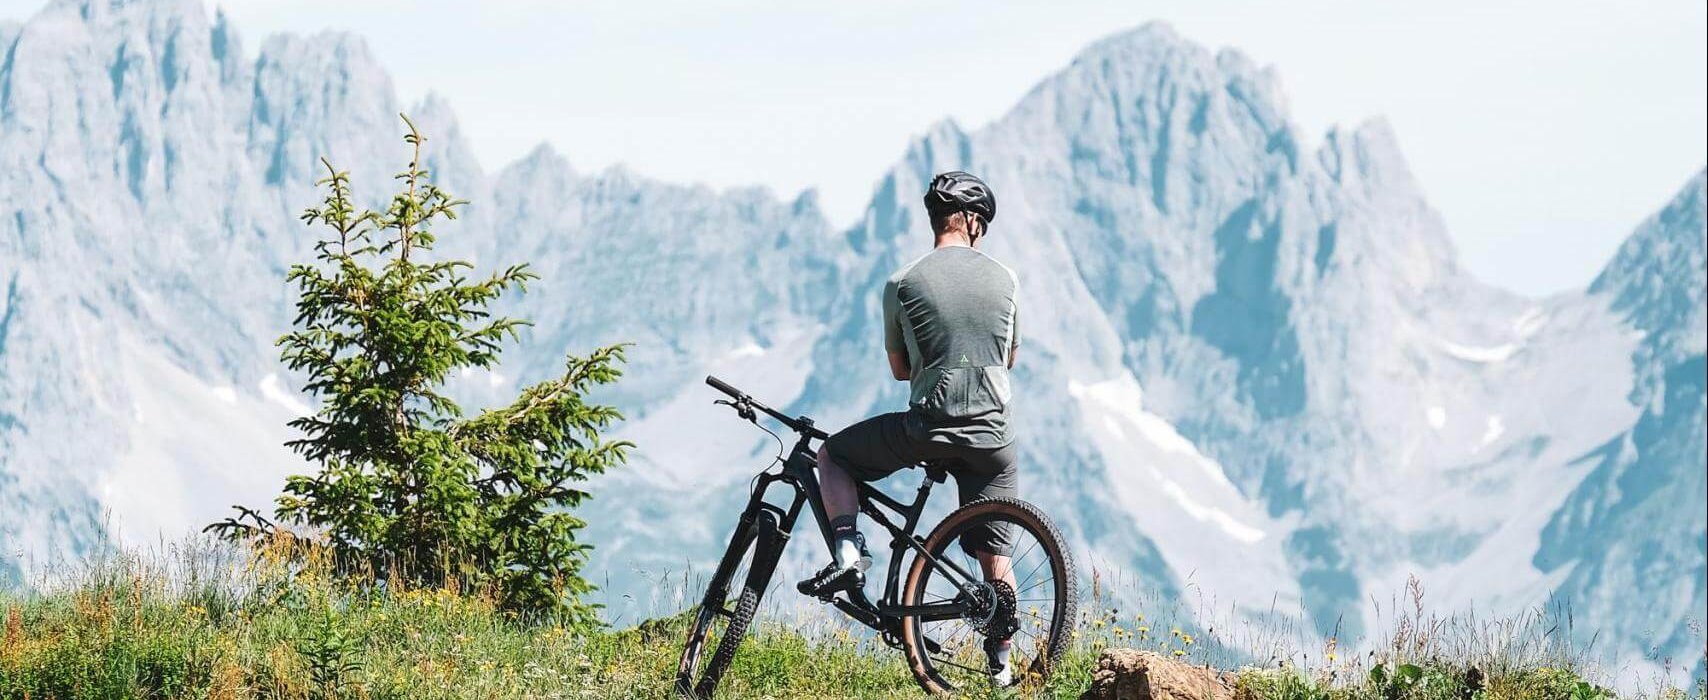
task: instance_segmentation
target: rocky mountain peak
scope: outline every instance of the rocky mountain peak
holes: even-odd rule
[[[1631,314],[1634,325],[1647,332],[1670,331],[1684,339],[1695,338],[1697,352],[1701,352],[1706,310],[1703,269],[1707,266],[1708,228],[1705,224],[1705,187],[1708,183],[1708,171],[1699,171],[1662,209],[1647,220],[1625,242],[1589,288],[1592,293],[1612,295],[1617,307]]]

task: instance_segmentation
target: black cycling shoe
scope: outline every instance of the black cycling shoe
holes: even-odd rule
[[[865,578],[862,568],[858,566],[839,567],[833,562],[810,578],[799,582],[796,587],[800,593],[828,601],[835,593],[863,588],[865,583]]]

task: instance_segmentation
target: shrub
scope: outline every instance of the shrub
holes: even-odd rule
[[[384,211],[356,210],[349,176],[326,161],[325,198],[301,217],[322,231],[312,262],[292,266],[286,279],[299,290],[293,330],[279,340],[285,365],[306,377],[305,390],[321,402],[317,413],[290,422],[304,436],[287,444],[320,468],[316,474],[291,476],[276,503],[280,522],[313,529],[325,537],[341,570],[361,569],[382,579],[398,576],[427,587],[449,584],[493,587],[506,610],[562,615],[574,626],[596,623],[595,610],[579,599],[593,587],[578,574],[591,546],[575,538],[585,523],[567,512],[590,496],[576,484],[623,463],[629,444],[600,437],[620,416],[615,409],[588,401],[587,392],[618,379],[623,346],[600,347],[585,358],[568,356],[562,376],[525,388],[513,402],[470,417],[442,390],[448,378],[465,369],[496,367],[502,342],[517,340],[525,320],[491,316],[486,308],[508,290],[521,290],[537,276],[519,264],[485,278],[472,279],[467,261],[432,259],[436,221],[453,219],[462,202],[436,187],[421,164],[422,135],[405,116],[413,156],[397,178],[403,185]],[[273,529],[273,521],[241,507],[239,514],[209,528],[238,538]]]

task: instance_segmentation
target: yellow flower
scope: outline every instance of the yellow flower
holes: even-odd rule
[[[1173,651],[1173,655],[1177,657],[1185,655],[1185,651],[1177,649]]]

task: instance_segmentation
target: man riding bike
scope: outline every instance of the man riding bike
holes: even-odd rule
[[[1018,281],[1010,269],[976,249],[995,217],[995,198],[988,184],[963,171],[950,171],[934,177],[923,199],[935,240],[934,249],[890,276],[883,293],[885,345],[893,378],[912,383],[908,410],[871,417],[831,436],[817,454],[820,488],[830,525],[835,561],[798,586],[802,593],[821,597],[863,586],[871,558],[858,525],[857,480],[870,482],[925,461],[944,462],[956,480],[962,505],[981,498],[1017,497],[1017,449],[1009,420],[1012,368],[1020,338],[1017,323]],[[984,576],[1014,610],[1015,580],[1011,565],[1013,537],[1004,525],[992,525],[962,536],[961,547],[978,560]],[[989,639],[984,646],[997,684],[1013,683],[1009,661],[1012,639]]]

